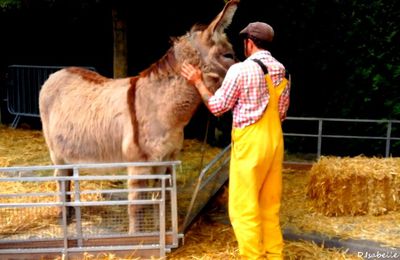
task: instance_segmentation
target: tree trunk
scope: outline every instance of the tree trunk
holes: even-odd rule
[[[128,72],[127,51],[127,24],[126,19],[125,12],[120,10],[115,6],[112,8],[113,30],[114,41],[113,62],[113,78],[119,78],[126,77]]]

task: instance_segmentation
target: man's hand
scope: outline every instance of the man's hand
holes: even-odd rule
[[[189,81],[189,83],[190,83],[197,87],[202,81],[202,71],[198,68],[197,68],[190,64],[186,62],[184,62],[182,66],[181,73],[181,75]]]
[[[188,63],[184,62],[182,66],[181,75],[189,81],[189,83],[193,84],[197,89],[205,105],[209,108],[208,101],[212,94],[204,83],[202,79],[202,71],[199,69]]]

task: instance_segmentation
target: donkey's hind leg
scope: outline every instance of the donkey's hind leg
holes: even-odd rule
[[[71,197],[70,193],[71,189],[71,181],[67,180],[65,181],[61,180],[57,181],[58,202],[69,202],[71,201]],[[71,169],[55,169],[54,174],[55,177],[69,177],[73,175],[73,170]],[[50,156],[52,161],[54,165],[61,165],[66,164],[64,160],[57,157],[54,152],[50,149]],[[65,210],[67,223],[70,223],[73,216],[75,212],[73,207],[66,207]],[[59,213],[58,213],[60,221],[62,224],[63,216],[63,208],[66,206],[61,206],[59,209]]]
[[[57,181],[57,192],[59,193],[58,200],[60,202],[69,202],[71,201],[71,197],[70,193],[71,189],[71,181],[67,180],[65,181],[59,180],[61,181]],[[65,207],[66,217],[67,223],[70,223],[75,213],[74,208],[70,207],[61,206],[59,209],[59,218],[61,222],[63,218],[63,208]],[[59,177],[68,176],[72,176],[73,172],[72,169],[56,169],[54,173],[54,176]]]

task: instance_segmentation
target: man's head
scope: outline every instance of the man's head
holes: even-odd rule
[[[254,42],[257,47],[264,49],[268,49],[274,37],[274,31],[272,27],[268,24],[261,22],[252,22],[247,25],[244,29],[240,31],[239,35],[243,37],[245,39],[250,39]]]

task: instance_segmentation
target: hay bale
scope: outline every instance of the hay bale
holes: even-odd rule
[[[364,156],[350,157],[327,157],[321,157],[318,162],[314,164],[310,171],[310,177],[307,189],[307,195],[312,201],[313,207],[319,212],[327,216],[381,215],[391,211],[400,210],[400,158],[369,158]]]

